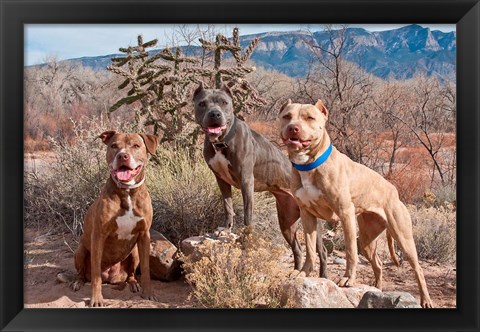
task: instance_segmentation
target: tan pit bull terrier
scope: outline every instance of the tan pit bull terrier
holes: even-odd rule
[[[291,188],[299,204],[301,212],[301,219],[305,234],[307,256],[301,271],[309,275],[314,265],[317,234],[317,217],[332,222],[341,222],[344,233],[346,252],[346,271],[344,277],[338,283],[340,287],[354,286],[358,259],[356,236],[356,221],[358,217],[359,238],[361,247],[372,266],[376,280],[376,286],[381,288],[382,280],[382,264],[376,252],[377,237],[386,229],[392,255],[393,244],[390,235],[396,240],[414,271],[420,291],[421,306],[427,308],[432,307],[424,276],[418,261],[412,230],[411,218],[405,205],[400,201],[396,188],[379,174],[363,165],[355,162],[332,146],[330,138],[325,128],[328,117],[328,111],[320,100],[314,105],[293,103],[289,100],[282,107],[279,114],[281,138],[288,148],[288,154],[293,166]]]
[[[151,200],[145,184],[145,168],[149,158],[148,154],[153,154],[158,144],[158,138],[152,135],[116,133],[115,131],[106,131],[99,136],[107,147],[106,157],[110,172],[110,176],[102,190],[100,196],[90,207],[85,216],[80,244],[75,254],[75,267],[77,271],[76,281],[70,287],[76,291],[87,281],[91,280],[92,294],[89,307],[102,307],[104,302],[101,290],[102,282],[124,285],[128,283],[132,292],[137,292],[141,289],[135,277],[135,271],[140,262],[141,274],[141,285],[143,289],[142,297],[152,300],[156,300],[151,287],[149,265],[150,239],[149,230],[151,226],[153,214]]]

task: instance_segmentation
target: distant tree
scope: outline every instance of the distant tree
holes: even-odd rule
[[[404,101],[404,113],[400,115],[390,112],[389,114],[403,123],[425,149],[432,160],[432,175],[431,182],[433,183],[437,172],[443,185],[447,183],[445,175],[448,171],[442,162],[441,151],[444,146],[447,132],[452,128],[452,116],[455,108],[454,103],[455,100],[450,93],[445,93],[445,87],[443,87],[437,78],[420,75],[410,82],[409,89],[409,98]]]
[[[303,39],[312,52],[313,58],[306,80],[301,81],[299,90],[313,102],[320,97],[330,112],[329,125],[332,129],[332,136],[337,147],[355,161],[366,163],[371,142],[368,135],[371,128],[368,124],[371,113],[368,109],[372,97],[373,81],[371,76],[353,63],[345,60],[347,33],[347,25],[337,29],[332,25],[326,25],[327,38],[323,40],[317,40],[312,32]]]
[[[404,85],[397,81],[391,81],[379,85],[374,94],[372,111],[379,115],[381,122],[379,126],[380,130],[385,130],[391,139],[391,144],[386,144],[382,146],[382,150],[386,152],[388,159],[388,164],[387,171],[383,174],[388,178],[391,176],[395,166],[397,153],[400,148],[405,146],[408,137],[408,133],[403,122],[399,121],[397,117],[402,115],[404,113],[405,103],[408,98],[408,94]]]

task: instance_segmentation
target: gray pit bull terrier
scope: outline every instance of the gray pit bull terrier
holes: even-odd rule
[[[295,269],[300,269],[302,258],[301,249],[296,236],[300,212],[298,205],[290,191],[291,169],[291,164],[286,156],[267,139],[250,128],[233,114],[232,93],[225,84],[219,89],[205,89],[201,83],[194,93],[195,120],[205,132],[204,151],[205,160],[215,176],[223,197],[224,208],[226,217],[226,230],[230,231],[233,225],[234,211],[232,201],[232,186],[241,190],[244,208],[244,222],[246,226],[252,225],[253,214],[254,192],[267,191],[271,192],[276,200],[277,213],[281,231],[293,252]],[[320,275],[326,277],[326,249],[324,248],[320,229],[317,241],[317,251],[320,257]]]

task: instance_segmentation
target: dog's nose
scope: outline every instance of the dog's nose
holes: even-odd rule
[[[220,119],[222,115],[220,111],[214,110],[209,112],[209,118],[216,120]]]
[[[290,125],[288,129],[289,131],[294,133],[298,133],[300,129],[299,128],[298,126],[294,125]]]
[[[124,153],[119,153],[117,157],[119,160],[128,161],[130,156],[128,155],[130,154]]]

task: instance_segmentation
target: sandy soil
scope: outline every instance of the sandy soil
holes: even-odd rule
[[[62,234],[52,234],[30,229],[26,229],[24,239],[24,280],[25,308],[80,308],[88,306],[90,295],[90,288],[88,284],[77,292],[70,290],[66,284],[58,282],[56,276],[60,272],[74,273],[73,258],[73,250],[78,246],[72,235],[68,233]],[[202,307],[192,295],[190,286],[182,279],[172,282],[152,281],[154,292],[160,302],[155,302],[142,299],[138,293],[131,293],[129,289],[118,290],[112,285],[103,285],[103,294],[108,308],[173,308]],[[430,294],[435,306],[441,308],[454,308],[456,304],[456,269],[452,266],[444,266],[429,262],[422,261],[421,265],[424,271]],[[412,270],[405,261],[399,269],[385,260],[384,269],[384,291],[406,291],[412,293],[419,301],[419,294]],[[365,258],[360,257],[357,282],[363,284],[372,285],[374,278],[372,270]],[[328,263],[329,278],[335,281],[339,280],[344,271],[344,265],[333,263],[336,257],[344,257],[343,253],[335,251],[329,258]]]

